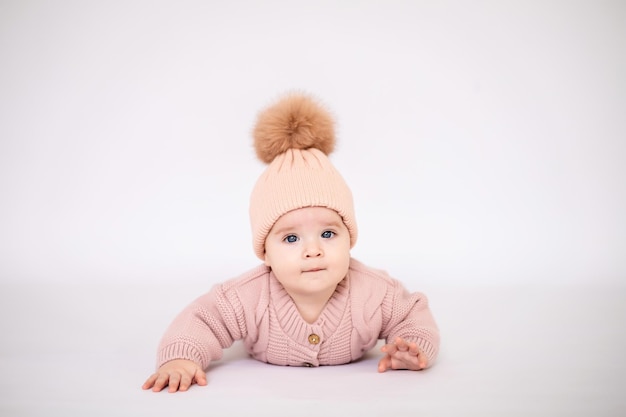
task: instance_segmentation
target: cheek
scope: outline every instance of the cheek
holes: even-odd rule
[[[270,245],[266,247],[266,251],[264,255],[264,264],[276,271],[288,270],[297,266],[297,255],[295,252],[294,248],[281,246],[274,246]]]
[[[351,256],[350,253],[349,243],[347,243],[334,248],[332,252],[332,258],[334,263],[341,267],[347,267],[350,261]]]

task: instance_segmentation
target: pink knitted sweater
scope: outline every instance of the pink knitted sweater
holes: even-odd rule
[[[432,364],[437,356],[439,344],[439,333],[429,308],[427,298],[421,293],[410,293],[398,282],[384,272],[370,268],[352,258],[347,276],[339,285],[316,322],[310,325],[300,315],[293,301],[268,267],[262,265],[236,278],[215,286],[211,291],[196,300],[179,314],[167,330],[160,344],[157,360],[157,367],[173,359],[188,359],[200,364],[206,371],[211,361],[221,358],[223,349],[229,347],[237,340],[242,340],[249,354],[260,361],[278,365],[303,366],[335,365],[348,363],[361,357],[381,339],[392,341],[397,337],[416,342]]]

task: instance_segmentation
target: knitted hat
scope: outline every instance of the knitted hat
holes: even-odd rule
[[[357,237],[357,229],[351,192],[346,183],[327,157],[333,151],[335,142],[334,129],[334,122],[330,114],[310,97],[300,94],[289,94],[259,114],[253,133],[255,150],[258,158],[269,165],[257,181],[251,195],[250,206],[250,214],[254,252],[260,259],[264,259],[264,249],[266,237],[277,220],[289,211],[306,207],[325,207],[335,210],[342,218],[350,234],[350,248],[355,245]]]

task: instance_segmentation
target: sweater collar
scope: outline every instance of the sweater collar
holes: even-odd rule
[[[311,333],[322,332],[322,338],[326,339],[336,330],[340,323],[346,309],[349,292],[350,272],[347,275],[337,286],[334,292],[316,322],[311,324],[307,322],[303,319],[291,297],[280,283],[272,272],[270,272],[270,295],[271,303],[281,328],[288,334],[298,340],[302,340],[308,337]]]

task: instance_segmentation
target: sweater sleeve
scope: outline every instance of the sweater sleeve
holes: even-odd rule
[[[393,279],[382,304],[383,320],[383,327],[381,333],[381,337],[392,343],[398,336],[410,342],[415,342],[427,356],[430,364],[434,363],[438,354],[440,338],[439,331],[430,309],[427,297],[421,293],[409,293],[400,282]]]
[[[160,343],[157,356],[157,368],[169,361],[176,359],[186,359],[194,361],[206,371],[211,361],[220,359],[224,348],[230,347],[234,341],[245,337],[246,331],[245,317],[242,306],[236,291],[222,284],[214,287],[211,291],[197,299],[180,313],[169,326]]]

